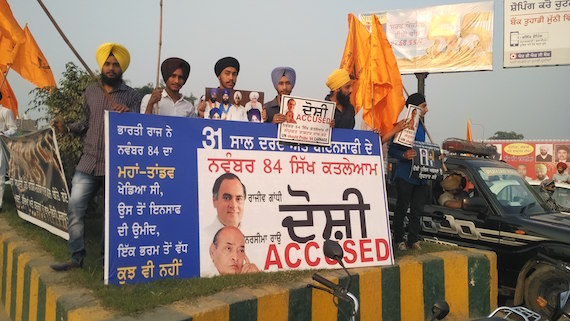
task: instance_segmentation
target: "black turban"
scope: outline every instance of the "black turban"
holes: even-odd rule
[[[218,78],[224,69],[228,67],[233,67],[236,69],[237,73],[239,73],[240,67],[240,65],[237,59],[232,57],[224,57],[217,61],[215,65],[215,73]]]
[[[176,69],[180,68],[182,71],[182,76],[186,82],[189,76],[190,71],[190,67],[189,63],[184,60],[180,58],[175,57],[171,57],[164,60],[161,66],[161,71],[163,79],[166,82]]]
[[[415,93],[411,95],[410,95],[406,101],[406,107],[411,104],[417,106],[418,106],[423,103],[426,102],[424,95],[420,93]]]

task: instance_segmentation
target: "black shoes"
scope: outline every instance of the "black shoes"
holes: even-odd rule
[[[55,271],[67,271],[76,268],[82,268],[82,262],[79,263],[75,261],[71,260],[66,262],[60,263],[56,263],[49,266]]]

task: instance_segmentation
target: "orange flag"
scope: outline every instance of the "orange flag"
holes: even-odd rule
[[[366,110],[371,108],[369,72],[370,36],[370,34],[364,25],[353,15],[349,13],[348,18],[349,27],[347,39],[343,55],[341,61],[340,68],[348,71],[352,80],[353,78],[351,101],[355,108],[356,114],[362,107]]]
[[[12,63],[18,50],[18,45],[25,41],[25,36],[22,29],[15,19],[9,6],[6,0],[0,0],[0,65],[7,65]]]
[[[472,141],[472,137],[470,125],[470,121],[468,118],[467,127],[467,132],[466,137],[467,141]]]
[[[0,84],[2,84],[0,91],[2,95],[2,99],[0,101],[0,105],[1,105],[9,109],[13,112],[15,118],[18,118],[18,104],[14,93],[6,78],[4,81],[4,77],[6,77],[6,66],[0,66],[0,72],[2,72],[2,76],[0,79]]]
[[[373,88],[373,110],[364,110],[363,115],[363,120],[371,127],[379,130],[384,133],[392,129],[394,124],[403,108],[405,103],[403,92],[402,80],[394,53],[380,22],[376,15],[372,15],[373,17],[371,38],[370,63],[370,77]]]
[[[45,57],[41,51],[26,25],[24,29],[25,37],[25,41],[19,48],[17,54],[11,67],[24,78],[40,88],[47,87],[56,87],[56,85],[52,71]]]

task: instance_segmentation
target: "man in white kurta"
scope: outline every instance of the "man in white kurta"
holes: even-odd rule
[[[144,96],[141,102],[141,113],[162,115],[167,116],[192,117],[196,117],[196,110],[192,103],[185,99],[180,91],[188,79],[190,71],[190,65],[184,60],[180,58],[172,57],[166,59],[161,66],[161,71],[165,84],[164,90],[155,89],[152,94],[148,94]]]
[[[7,136],[13,136],[17,131],[17,127],[15,122],[13,113],[11,110],[0,105],[0,134]],[[2,202],[4,190],[5,181],[5,177],[8,169],[8,159],[6,153],[2,147],[0,154],[0,211],[2,208]],[[1,93],[0,95],[0,101],[2,98]]]

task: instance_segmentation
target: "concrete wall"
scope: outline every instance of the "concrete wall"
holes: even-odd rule
[[[273,286],[254,287],[222,292],[191,303],[178,302],[135,317],[122,317],[102,308],[88,290],[70,287],[65,280],[65,273],[54,273],[48,266],[55,260],[47,255],[34,249],[32,244],[18,236],[5,224],[5,220],[0,220],[0,299],[3,307],[12,320],[35,321],[74,321],[119,320],[132,321],[161,320],[165,321],[240,320],[302,321],[307,320],[347,320],[334,304],[329,294],[305,287],[311,280],[290,284],[288,288],[280,288]],[[428,254],[417,257],[408,256],[398,260],[397,265],[380,268],[353,269],[351,292],[359,298],[361,306],[357,320],[430,320],[432,303],[443,298],[450,304],[451,314],[444,320],[466,320],[487,315],[497,306],[497,275],[495,254],[491,252],[466,250]],[[347,282],[343,271],[325,271],[323,275],[335,281]],[[341,304],[341,310],[349,311],[347,307]]]

